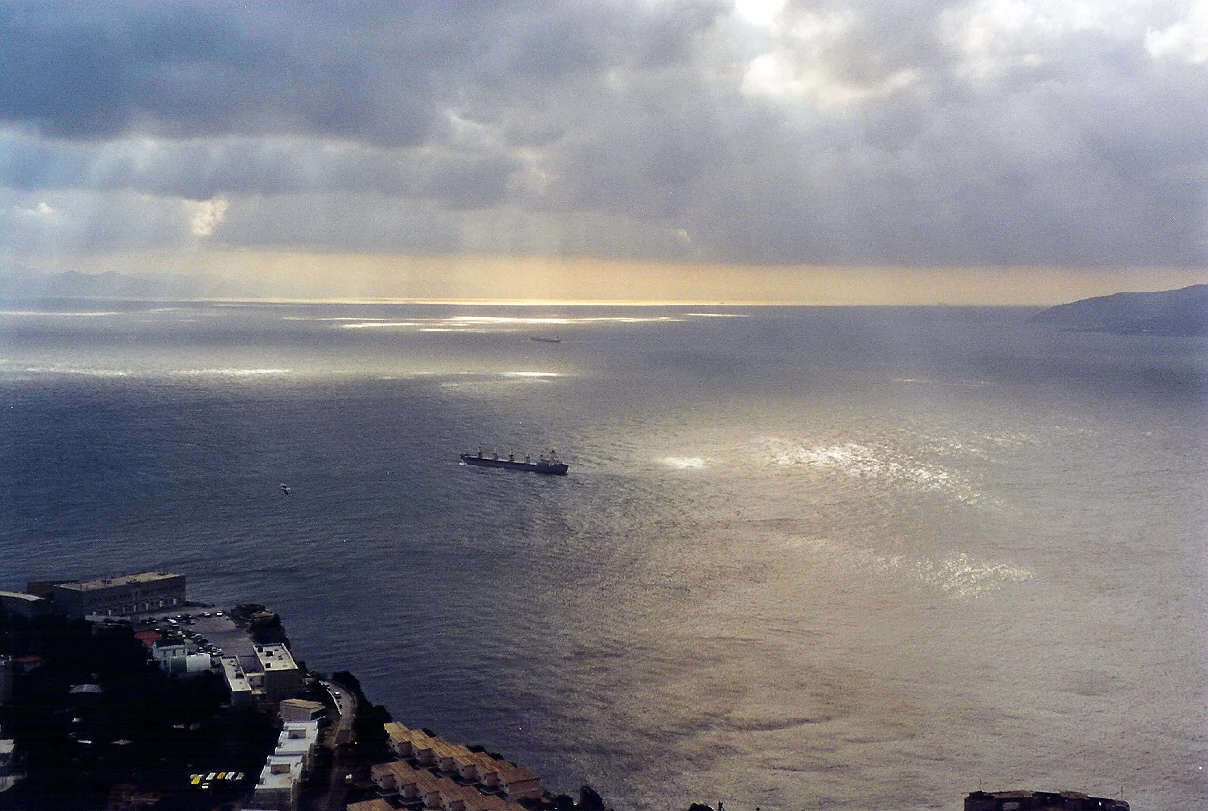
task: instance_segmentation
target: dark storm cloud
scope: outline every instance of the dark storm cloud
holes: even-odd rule
[[[457,60],[459,37],[445,38],[418,14],[403,22],[389,4],[194,3],[120,2],[50,4],[17,2],[0,8],[0,40],[6,43],[0,61],[6,80],[0,87],[0,108],[7,120],[33,126],[50,137],[96,141],[134,131],[180,137],[232,134],[306,133],[329,136],[355,136],[392,144],[418,143],[425,137],[433,117],[428,79],[444,60]]]
[[[217,236],[236,244],[307,245],[336,249],[562,251],[762,263],[1145,264],[1201,265],[1207,263],[1208,55],[1201,58],[1204,33],[1187,2],[1064,2],[1045,5],[983,0],[908,3],[822,0],[736,7],[733,2],[582,2],[461,3],[15,3],[0,5],[0,120],[8,123],[0,181],[31,206],[37,195],[73,190],[232,201]]]

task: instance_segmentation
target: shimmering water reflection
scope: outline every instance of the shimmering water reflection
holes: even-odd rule
[[[364,305],[141,308],[107,304],[103,316],[76,319],[34,309],[3,321],[0,588],[21,588],[26,580],[162,568],[186,572],[192,593],[225,604],[253,600],[283,613],[297,654],[316,670],[350,669],[399,720],[501,752],[537,770],[559,792],[592,783],[616,809],[682,809],[696,799],[740,810],[955,808],[976,787],[1068,788],[1127,797],[1138,811],[1200,807],[1205,799],[1207,650],[1205,344],[1042,331],[1017,310],[482,310]],[[480,446],[533,454],[554,446],[572,470],[565,479],[460,467],[456,453]],[[528,331],[556,325],[561,343],[530,342]]]

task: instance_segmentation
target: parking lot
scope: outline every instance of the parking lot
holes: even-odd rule
[[[245,668],[258,669],[253,643],[244,630],[238,627],[223,610],[202,608],[176,613],[151,615],[134,622],[135,630],[155,629],[166,636],[181,635],[189,653],[201,653],[213,656],[236,656]]]

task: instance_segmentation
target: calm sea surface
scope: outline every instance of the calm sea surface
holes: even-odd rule
[[[1127,798],[1136,811],[1208,808],[1208,344],[1203,340],[1075,334],[1027,323],[1028,309],[882,309],[519,308],[430,306],[144,304],[64,301],[7,303],[0,319],[0,589],[23,589],[27,580],[167,569],[187,574],[191,597],[225,605],[261,601],[282,613],[297,655],[316,671],[350,669],[397,720],[492,749],[538,771],[554,792],[591,784],[619,811],[725,802],[728,809],[958,809],[969,790],[1066,788]],[[565,479],[462,467],[456,454],[479,448],[524,454],[555,448],[572,469]]]

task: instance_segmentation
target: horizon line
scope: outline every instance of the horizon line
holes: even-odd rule
[[[278,304],[309,305],[332,304],[355,305],[407,304],[431,306],[637,307],[740,307],[895,308],[986,308],[1041,309],[1054,305],[1009,303],[954,303],[939,301],[931,303],[880,303],[765,300],[651,299],[536,299],[377,297],[215,297],[211,296],[185,297],[148,297],[81,295],[28,295],[8,296],[0,295],[0,300],[58,300],[161,303],[178,302],[225,304]]]

